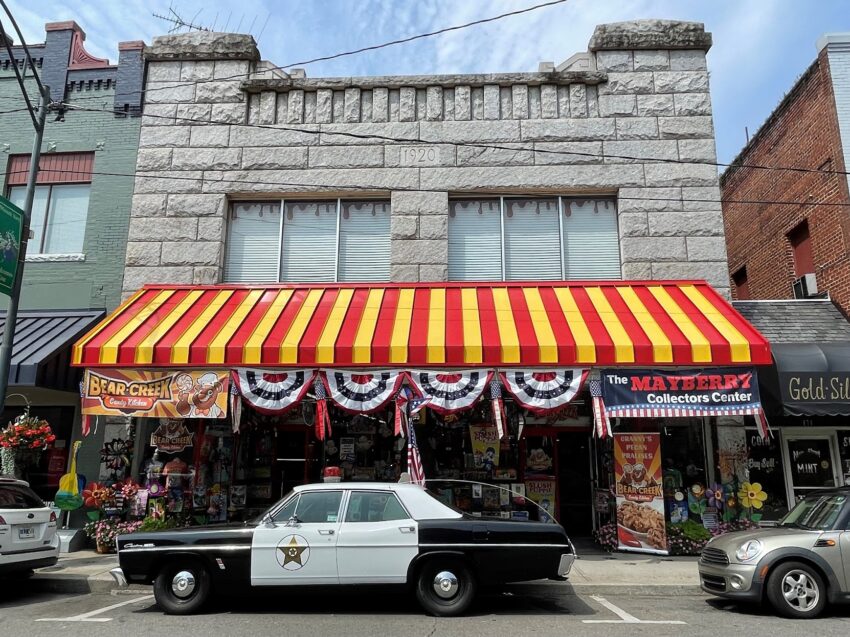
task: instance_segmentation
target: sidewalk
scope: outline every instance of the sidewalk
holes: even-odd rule
[[[564,594],[637,595],[700,595],[696,557],[669,557],[627,553],[606,554],[591,544],[580,543],[577,549],[578,556],[567,582],[538,581],[528,585],[545,587],[560,586]],[[56,566],[37,570],[29,583],[42,591],[66,593],[107,592],[118,588],[108,572],[119,564],[115,555],[101,555],[89,550],[62,555]],[[133,585],[130,589],[149,591],[149,587]]]

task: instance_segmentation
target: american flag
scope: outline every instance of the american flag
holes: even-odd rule
[[[610,421],[606,413],[602,393],[602,383],[601,379],[595,378],[591,378],[589,385],[590,392],[592,397],[593,411],[595,430],[597,437],[602,438],[612,435]]]
[[[409,414],[412,415],[416,414],[424,407],[428,405],[431,401],[431,397],[425,398],[420,397],[418,398],[414,398],[409,401]]]
[[[416,439],[414,426],[408,423],[407,459],[408,471],[412,483],[423,485],[425,484],[425,479],[424,470]]]

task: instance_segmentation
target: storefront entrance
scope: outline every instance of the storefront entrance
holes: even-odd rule
[[[840,467],[836,433],[832,431],[814,431],[810,429],[788,429],[783,431],[783,446],[789,503],[793,503],[805,496],[808,492],[826,487],[834,487],[843,483]]]
[[[558,454],[560,505],[560,521],[571,536],[591,536],[593,517],[592,510],[592,471],[590,431],[565,431],[559,433],[557,439]]]

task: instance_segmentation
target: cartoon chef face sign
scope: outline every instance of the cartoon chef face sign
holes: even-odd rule
[[[217,418],[222,415],[222,411],[216,404],[219,394],[224,390],[217,374],[211,372],[200,376],[194,384],[189,374],[179,374],[175,380],[175,384],[178,389],[178,397],[177,410],[183,417]]]
[[[286,570],[291,571],[299,570],[305,566],[309,560],[310,552],[309,542],[301,535],[292,534],[283,538],[276,547],[275,556],[279,565]]]

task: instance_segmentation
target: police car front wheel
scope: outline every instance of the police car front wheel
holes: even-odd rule
[[[211,589],[209,572],[196,560],[177,560],[172,564],[165,565],[154,582],[154,593],[157,604],[168,614],[190,614],[199,610],[206,603]]]

